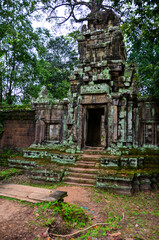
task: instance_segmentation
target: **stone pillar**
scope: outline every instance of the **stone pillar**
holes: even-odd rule
[[[115,143],[116,145],[118,138],[118,105],[117,107],[119,100],[113,99],[113,132],[112,139],[113,143]]]
[[[121,106],[119,115],[119,119],[118,134],[119,139],[118,142],[118,147],[122,147],[126,145],[126,100],[124,97],[121,102]]]
[[[36,121],[35,132],[35,143],[37,144],[41,144],[45,139],[45,127],[46,129],[45,122],[42,120],[38,120]]]
[[[113,123],[113,107],[112,103],[108,103],[108,108],[107,121],[107,125],[108,123],[107,128],[108,131],[107,136],[107,144],[108,142],[107,147],[110,147],[112,143],[113,126],[112,121]]]
[[[127,143],[129,146],[129,143],[132,147],[133,139],[133,126],[132,128],[133,120],[133,103],[132,101],[128,101],[128,105],[127,110],[128,111],[127,118],[127,124],[128,122],[127,127]]]
[[[133,147],[139,146],[140,143],[139,138],[139,108],[135,108],[137,107],[133,108]]]
[[[79,124],[78,139],[78,148],[81,149],[82,147],[82,143],[83,133],[82,124],[83,126],[82,122],[83,118],[82,108],[83,110],[82,104],[79,104]]]

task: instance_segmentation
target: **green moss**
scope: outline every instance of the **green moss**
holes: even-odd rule
[[[22,174],[24,173],[24,171],[19,169],[11,168],[12,169],[7,169],[3,171],[0,172],[0,180],[7,179],[12,176]]]
[[[14,157],[17,158],[15,157],[20,157],[22,156],[22,152],[15,150],[2,149],[0,152],[0,165],[3,166],[7,166],[8,164],[7,160],[10,158]]]
[[[26,110],[27,111],[32,109],[30,104],[16,105],[5,105],[7,104],[4,105],[0,104],[0,111],[3,111],[1,112],[6,111],[10,111],[21,110],[25,111]]]
[[[159,156],[159,148],[133,148],[129,149],[125,148],[120,148],[120,152],[121,150],[122,154],[126,155],[139,156],[147,156],[145,155],[149,156],[147,155],[152,156]]]
[[[104,79],[110,80],[111,78],[110,72],[109,74],[110,69],[107,69],[107,68],[102,71],[103,76],[103,80]]]
[[[121,169],[115,170],[117,169],[111,170],[100,170],[99,175],[99,177],[109,177],[116,178],[120,177],[124,179],[125,178],[131,178],[131,179],[135,176],[151,176],[153,174],[159,174],[159,169],[149,169],[145,168],[147,169]]]
[[[79,154],[79,149],[77,145],[71,145],[67,143],[68,144],[55,144],[39,145],[33,144],[27,149],[24,150],[37,151],[46,151],[52,153],[59,154],[63,154],[61,153],[65,154],[65,153],[77,155]],[[81,151],[80,152],[81,154]]]

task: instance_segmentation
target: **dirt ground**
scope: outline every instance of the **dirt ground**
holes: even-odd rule
[[[78,205],[78,206],[82,207],[92,214],[93,218],[93,223],[99,223],[105,221],[105,215],[104,215],[102,206],[99,206],[99,204],[93,201],[92,200],[90,196],[91,190],[90,188],[86,188],[74,186],[63,186],[65,187],[61,187],[57,188],[57,190],[62,191],[66,191],[68,195],[68,197],[65,197],[64,201],[69,203]]]
[[[26,205],[23,204],[23,205],[16,201],[12,201],[1,198],[0,201],[0,240],[33,240],[37,235],[42,233],[46,229],[42,229],[33,224],[31,224],[34,219],[35,221],[35,218],[33,214],[34,209],[32,209]]]
[[[46,228],[38,227],[32,223],[36,221],[35,217],[33,213],[34,209],[30,208],[27,204],[22,204],[15,200],[15,201],[8,200],[1,197],[0,202],[0,240],[34,240],[35,237],[43,239],[47,239],[46,238],[42,236],[45,235]],[[56,189],[62,191],[67,191],[68,196],[63,201],[68,202],[72,204],[76,204],[86,209],[92,213],[93,217],[93,222],[102,222],[103,220],[102,213],[102,209],[96,204],[92,202],[89,196],[89,188],[75,187],[70,186],[66,186],[64,187],[60,187]]]
[[[92,219],[92,224],[101,223],[105,222],[107,216],[108,211],[111,212],[112,208],[116,209],[116,213],[118,214],[118,205],[120,209],[120,214],[123,213],[123,220],[121,223],[121,229],[115,231],[125,233],[121,235],[116,237],[94,238],[86,238],[84,239],[99,240],[106,240],[110,239],[115,240],[132,240],[136,239],[140,240],[157,239],[159,238],[151,236],[152,231],[156,234],[156,226],[159,225],[159,218],[156,217],[156,215],[147,215],[147,220],[143,215],[139,218],[138,216],[132,215],[130,220],[124,216],[124,208],[121,213],[121,207],[123,200],[128,204],[123,206],[129,208],[129,200],[116,196],[113,204],[111,194],[107,195],[102,194],[91,188],[72,186],[61,186],[56,188],[57,190],[66,191],[68,195],[64,200],[66,202],[77,205],[84,208],[91,217]],[[4,198],[0,198],[0,240],[51,240],[46,233],[47,227],[40,226],[37,222],[37,219],[35,213],[36,207],[31,208],[28,204],[22,204],[18,201],[14,200],[8,200]],[[17,176],[11,178],[7,180],[7,183],[20,183],[25,180],[27,182],[27,176]],[[140,235],[142,235],[141,229],[144,233],[145,238],[134,238],[132,234],[135,230],[138,236],[138,230]],[[148,198],[147,203],[151,202],[151,197],[153,200],[154,194],[146,196]],[[140,222],[144,222],[146,220],[143,227],[139,228]],[[92,197],[92,193],[97,195],[98,198]],[[136,207],[134,202],[132,206],[138,211]],[[156,211],[156,203],[153,210]],[[150,224],[153,224],[150,230]],[[141,198],[141,205],[143,201]],[[143,200],[145,196],[142,196]],[[115,202],[116,206],[113,206]],[[152,219],[148,219],[149,216]],[[69,238],[72,239],[77,239],[75,238]]]

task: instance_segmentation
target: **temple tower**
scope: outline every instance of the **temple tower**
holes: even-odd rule
[[[79,148],[98,147],[106,148],[115,146],[119,147],[132,145],[133,139],[133,131],[132,129],[134,100],[136,96],[136,88],[134,82],[134,75],[135,71],[134,66],[125,67],[126,53],[122,33],[119,26],[119,17],[111,10],[100,12],[95,16],[91,17],[88,22],[88,29],[86,25],[82,26],[82,31],[78,38],[78,46],[80,58],[80,63],[71,78],[71,91],[73,98],[73,106],[75,119],[72,132],[74,133],[73,139],[78,142]]]

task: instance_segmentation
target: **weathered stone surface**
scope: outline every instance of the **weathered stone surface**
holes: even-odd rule
[[[12,111],[0,111],[0,120],[3,124],[3,131],[0,135],[0,149],[5,148],[22,148],[30,146],[34,141],[35,137],[35,121],[34,123],[35,116],[35,112],[30,110],[26,111],[19,110],[14,110]]]
[[[67,197],[67,192],[53,190],[28,186],[21,185],[15,184],[5,184],[0,186],[0,195],[3,196],[10,197],[30,202],[36,203],[46,201],[50,202],[51,201],[53,202],[61,199],[62,200],[66,195]]]
[[[109,94],[109,86],[106,84],[94,84],[96,85],[86,86],[82,86],[81,89],[81,94],[94,94],[101,93],[105,93]]]
[[[101,161],[101,166],[108,167],[112,167],[110,168],[115,167],[119,167],[119,159],[104,158],[102,158]]]
[[[76,158],[74,156],[70,155],[64,155],[56,154],[52,154],[51,157],[51,161],[54,162],[61,164],[74,164],[76,160]]]

